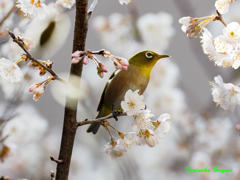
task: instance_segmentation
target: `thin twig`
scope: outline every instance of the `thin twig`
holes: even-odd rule
[[[102,49],[97,51],[94,51],[86,50],[92,53],[91,54],[103,55],[103,54],[105,50],[106,49]]]
[[[88,17],[87,20],[89,20],[92,14],[92,13],[96,7],[99,1],[100,0],[94,0],[89,9],[87,12]]]
[[[115,140],[112,135],[110,131],[107,126],[104,126],[106,130],[107,130],[111,137],[111,141],[114,141]]]
[[[85,120],[80,122],[76,122],[78,123],[75,125],[80,126],[87,124],[90,124],[98,122],[101,122],[107,119],[113,118],[115,116],[112,114],[110,114],[107,116],[96,119],[90,120],[91,121]],[[120,113],[122,114],[116,114],[116,116],[125,116],[128,114],[124,113]]]
[[[6,135],[6,136],[1,139],[0,138],[0,143],[3,143],[9,136],[10,135]]]
[[[122,133],[116,129],[116,128],[109,124],[108,126],[109,126],[117,132],[120,133]]]
[[[0,28],[5,21],[10,15],[13,11],[14,13],[15,7],[15,2],[14,4],[10,10],[7,14],[0,22]]]
[[[216,11],[218,15],[219,16],[215,19],[218,20],[223,23],[225,27],[227,26],[222,17],[222,13],[221,15],[218,11]]]
[[[51,155],[50,158],[50,159],[55,162],[58,163],[63,163],[63,160],[58,160],[54,159]]]
[[[19,45],[25,52],[27,55],[28,59],[29,59],[36,63],[47,71],[51,74],[53,75],[54,79],[56,79],[64,83],[67,83],[67,81],[62,78],[58,75],[51,69],[45,66],[31,55],[28,50],[24,47],[23,43],[19,41],[11,31],[8,31],[9,35],[12,37],[13,41]]]

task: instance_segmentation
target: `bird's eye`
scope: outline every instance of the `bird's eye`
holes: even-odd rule
[[[151,57],[152,59],[153,55],[151,52],[147,52],[145,55],[146,57],[150,59]]]

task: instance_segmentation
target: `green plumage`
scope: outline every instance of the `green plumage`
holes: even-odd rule
[[[153,67],[159,59],[170,56],[166,55],[160,55],[152,51],[141,51],[133,56],[133,57],[129,59],[129,65],[127,71],[121,70],[116,70],[110,77],[104,88],[97,110],[99,112],[96,118],[104,117],[112,113],[112,106],[114,110],[119,110],[121,107],[121,101],[123,101],[125,93],[130,89],[134,91],[138,89],[140,94],[143,94],[149,82],[150,74]],[[96,134],[100,126],[100,123],[94,123],[89,126],[87,131]]]

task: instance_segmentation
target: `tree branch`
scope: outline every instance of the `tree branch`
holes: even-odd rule
[[[77,128],[76,123],[77,123],[76,119],[77,109],[78,100],[67,96],[66,99],[63,127],[62,137],[60,151],[58,160],[59,159],[63,160],[63,163],[58,163],[57,166],[56,176],[56,180],[67,180],[68,178],[69,171],[74,141]],[[85,44],[87,33],[88,27],[87,20],[87,16],[88,0],[76,0],[76,9],[75,26],[74,35],[73,48],[72,53],[78,50],[83,51],[85,50]],[[71,89],[69,85],[73,83],[77,89],[80,89],[80,80],[82,72],[83,63],[82,62],[75,64],[71,64],[70,75],[68,82],[67,89],[67,94],[71,93]],[[79,77],[77,81],[73,76]]]
[[[79,122],[78,121],[76,125],[78,126],[87,125],[85,124],[90,124],[98,122],[101,122],[107,119],[114,118],[112,117],[119,116],[125,116],[128,114],[124,113],[120,113],[122,114],[115,114],[117,115],[110,114],[107,116],[96,119],[95,119],[88,121],[87,119],[83,121]]]
[[[19,45],[25,52],[28,58],[29,59],[36,63],[47,71],[51,74],[52,74],[54,78],[64,83],[68,82],[62,78],[58,75],[51,69],[47,67],[40,62],[32,56],[28,50],[24,47],[23,43],[19,41],[11,31],[8,31],[9,35],[12,37],[13,41]]]
[[[11,14],[13,11],[14,13],[15,7],[15,2],[12,7],[5,17],[0,21],[0,28],[5,21]]]
[[[63,163],[63,160],[58,160],[54,159],[51,155],[50,158],[50,159],[55,162],[58,163]]]

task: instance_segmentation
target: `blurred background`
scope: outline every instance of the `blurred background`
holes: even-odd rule
[[[144,101],[155,116],[153,120],[157,119],[161,113],[170,113],[172,122],[170,133],[153,148],[132,146],[124,156],[116,160],[112,160],[104,155],[102,148],[110,139],[108,134],[102,127],[97,135],[87,134],[86,130],[87,126],[80,127],[77,132],[69,178],[70,180],[89,179],[136,179],[140,180],[151,179],[197,179],[201,180],[216,179],[222,180],[229,179],[235,180],[240,179],[240,140],[235,127],[239,122],[239,106],[234,113],[227,113],[213,103],[209,82],[214,80],[214,76],[221,75],[225,83],[239,84],[239,73],[234,69],[215,66],[202,51],[199,38],[190,40],[181,30],[181,24],[177,23],[182,16],[201,17],[215,13],[214,0],[150,0],[133,0],[127,5],[120,5],[118,0],[105,0],[99,2],[90,19],[86,45],[86,49],[94,50],[105,49],[117,56],[129,58],[138,51],[149,49],[162,54],[168,54],[172,57],[163,59],[157,63],[152,72],[149,86],[144,94]],[[39,77],[39,71],[26,66],[25,62],[21,62],[20,66],[24,74],[24,80],[17,84],[10,84],[1,79],[0,104],[1,122],[0,137],[7,137],[0,145],[1,158],[0,167],[0,177],[4,175],[14,179],[50,179],[50,170],[55,170],[57,164],[49,160],[49,156],[58,157],[61,138],[64,110],[65,97],[64,86],[58,81],[49,83],[43,96],[37,102],[32,100],[33,94],[27,91],[31,84],[44,81],[48,76]],[[48,0],[44,2],[52,9],[50,15],[44,20],[25,18],[21,12],[16,10],[1,26],[0,57],[4,57],[12,61],[18,60],[23,52],[5,33],[7,28],[26,37],[35,41],[37,47],[30,51],[36,58],[44,60],[50,59],[53,63],[53,70],[67,79],[70,67],[73,39],[75,12],[75,7],[69,10],[61,7],[56,7]],[[107,65],[109,71],[102,80],[97,74],[97,70],[93,62],[83,67],[83,75],[79,99],[78,122],[87,119],[92,119],[97,115],[96,111],[101,94],[107,80],[114,68],[111,62],[107,58],[97,57]],[[229,12],[222,17],[227,24],[233,21],[240,22],[239,10],[240,2],[234,2],[230,7]],[[125,133],[132,131],[131,124],[132,118],[120,117],[118,122],[109,120],[115,127]],[[215,38],[222,33],[223,25],[219,22],[213,22],[206,26]],[[0,21],[13,5],[14,1],[0,0]],[[207,168],[211,169],[211,173],[187,173],[186,166],[201,169]],[[219,167],[223,169],[233,169],[233,173],[213,173],[213,167]],[[113,136],[118,139],[117,133]],[[10,152],[4,156],[5,151]]]

